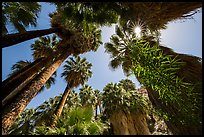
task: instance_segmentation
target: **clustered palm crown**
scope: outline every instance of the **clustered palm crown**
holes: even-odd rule
[[[115,112],[122,111],[122,110],[125,111],[139,112],[148,113],[149,109],[150,111],[149,104],[149,103],[147,99],[135,89],[134,83],[130,80],[126,79],[127,80],[122,80],[118,83],[112,83],[112,82],[106,85],[103,90],[104,91],[103,96],[103,106],[105,109],[104,114],[108,117]]]
[[[64,66],[64,71],[61,76],[64,77],[70,87],[78,86],[80,84],[84,85],[83,84],[88,81],[88,78],[92,76],[92,74],[91,70],[92,64],[86,61],[86,58],[82,58],[82,60],[78,55],[75,59],[72,57],[70,57],[70,60],[67,60],[65,65]]]
[[[31,50],[33,51],[32,55],[35,60],[42,57],[47,57],[55,53],[58,47],[57,45],[59,44],[59,40],[58,40],[56,35],[54,35],[56,34],[52,35],[52,39],[50,36],[44,37],[38,37],[40,38],[36,40],[35,43],[31,44]]]

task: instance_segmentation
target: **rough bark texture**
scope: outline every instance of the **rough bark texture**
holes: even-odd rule
[[[72,88],[67,85],[67,87],[66,87],[64,92],[60,100],[60,101],[57,106],[55,110],[55,114],[56,116],[53,121],[52,121],[50,126],[53,128],[55,127],[55,121],[60,117],[64,106],[68,96],[69,96],[69,95],[71,91],[71,89],[69,88]]]
[[[57,106],[55,113],[57,117],[60,117],[64,106],[68,96],[69,96],[69,95],[71,91],[68,85],[67,86],[63,94],[61,99],[60,100],[59,104]]]
[[[16,119],[22,112],[31,100],[36,96],[38,92],[45,83],[52,75],[63,62],[72,52],[67,52],[67,50],[63,50],[61,54],[54,62],[52,65],[42,72],[27,86],[22,91],[15,99],[8,107],[3,110],[2,119],[2,134],[6,134],[7,132],[7,131]]]
[[[150,135],[149,129],[146,120],[146,115],[140,112],[134,113],[127,112],[123,111],[121,111],[114,113],[110,118],[110,122],[113,126],[113,129],[114,135]]]
[[[28,40],[42,36],[54,33],[58,31],[58,29],[56,28],[51,28],[47,29],[41,30],[28,31],[20,33],[10,34],[2,36],[2,42],[1,44],[2,48],[8,47],[13,45],[16,44],[23,42],[27,40]]]
[[[173,50],[167,47],[161,46],[160,47],[165,54],[168,55],[172,55],[172,58],[178,57],[176,58],[179,59],[183,62],[185,62],[185,65],[180,68],[176,74],[178,77],[182,78],[184,82],[187,82],[192,84],[196,84],[197,82],[201,82],[202,84],[202,63],[200,62],[198,57],[185,54],[182,54],[174,52]],[[201,135],[202,133],[202,123],[197,123],[197,125],[192,124],[191,126],[186,126],[171,121],[165,121],[165,122],[172,133],[176,135]],[[159,93],[158,92],[153,90],[149,87],[146,87],[148,94],[150,100],[155,107],[161,109],[162,111],[171,115],[180,116],[179,108],[176,108],[173,104],[169,104],[167,107],[159,97]],[[195,93],[199,93],[197,94],[202,95],[202,88],[197,87],[191,92]],[[198,108],[194,113],[199,114],[198,119],[202,119],[202,108]],[[187,99],[188,99],[185,91],[182,91],[182,95],[183,99],[187,101]],[[150,43],[150,45],[155,45],[155,42],[153,41],[149,41]]]
[[[60,55],[63,50],[64,45],[64,41],[62,41],[56,46],[58,47],[58,51],[51,55],[46,58],[41,58],[38,60],[36,60],[36,64],[34,63],[30,64],[32,65],[24,68],[26,69],[24,69],[17,74],[9,78],[4,81],[3,81],[2,85],[3,97],[2,99],[4,99],[2,103],[3,106],[7,106],[5,105],[10,102],[15,95],[19,93],[22,88],[23,88],[38,74],[53,62],[53,59],[57,57],[56,55]],[[7,99],[6,97],[10,94],[11,94]]]
[[[42,64],[45,59],[46,58],[39,58],[41,59],[37,60],[30,65],[26,66],[24,70],[24,67],[21,72],[21,69],[20,72],[16,74],[18,75],[12,76],[4,81],[3,80],[2,87],[2,107],[3,107],[12,100],[13,97],[18,94],[20,90],[26,86],[37,74],[36,70],[41,70],[40,68],[40,64]],[[41,62],[42,60],[42,63]]]

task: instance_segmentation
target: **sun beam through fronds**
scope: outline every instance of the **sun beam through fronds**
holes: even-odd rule
[[[140,38],[141,37],[143,32],[145,29],[144,30],[145,26],[144,22],[143,22],[139,19],[136,21],[130,21],[130,19],[127,23],[127,24],[130,29],[132,34],[135,34],[137,38]]]

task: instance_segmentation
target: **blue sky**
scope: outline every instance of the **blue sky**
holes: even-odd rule
[[[189,54],[197,56],[202,57],[202,12],[195,14],[194,20],[186,20],[185,22],[177,21],[169,23],[167,29],[162,31],[161,42],[163,45],[171,48],[175,51],[181,53]],[[97,51],[98,52],[89,52],[85,54],[81,55],[81,57],[86,57],[88,61],[92,63],[92,70],[93,74],[91,78],[89,79],[88,84],[94,88],[92,89],[97,89],[102,90],[107,84],[111,82],[115,83],[121,80],[126,78],[123,73],[122,69],[120,68],[114,71],[110,69],[108,65],[110,58],[109,54],[105,53],[104,45],[101,45]],[[6,79],[8,74],[11,72],[11,68],[13,64],[20,60],[32,60],[32,52],[30,46],[36,39],[33,39],[28,41],[20,43],[14,46],[5,48],[2,49],[2,81]],[[58,77],[56,78],[56,82],[50,89],[46,89],[38,95],[28,104],[27,108],[36,107],[43,103],[46,100],[50,98],[58,95],[63,92],[66,86],[66,82],[60,76],[63,71],[63,67],[64,63],[58,68],[57,73]],[[38,20],[38,26],[35,28],[31,27],[27,30],[45,29],[50,28],[50,24],[49,20],[48,13],[55,11],[55,7],[49,4],[43,3],[42,6],[42,10]],[[114,34],[114,26],[110,27],[102,27],[102,39],[103,43],[109,42],[109,39],[112,34]],[[136,87],[140,87],[140,85],[133,75],[127,78],[129,78],[135,83]],[[81,86],[75,89],[77,91]],[[13,33],[16,31],[12,31],[9,33]]]

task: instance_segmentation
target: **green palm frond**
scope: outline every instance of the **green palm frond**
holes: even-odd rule
[[[31,45],[31,48],[33,51],[32,55],[35,60],[41,57],[48,57],[48,56],[53,54],[56,51],[58,43],[59,43],[59,39],[58,41],[57,38],[55,34],[51,36],[53,37],[51,39],[50,36],[44,37],[38,37],[40,38],[36,40],[34,44]]]
[[[114,70],[120,67],[122,62],[121,58],[115,58],[111,60],[109,64],[110,68],[112,68]]]
[[[124,89],[129,90],[135,90],[135,84],[129,79],[123,79],[119,81],[118,86],[122,86]]]
[[[4,31],[2,31],[6,33],[8,32],[6,24],[7,26],[9,21],[14,26],[16,30],[20,32],[25,31],[26,31],[26,28],[30,25],[36,27],[37,23],[38,14],[40,13],[41,9],[41,5],[37,2],[4,2],[2,3],[3,9],[2,7],[3,13],[3,17],[4,27],[3,25]]]
[[[12,66],[11,70],[13,71],[7,76],[10,77],[16,74],[22,69],[33,62],[29,61],[25,60],[27,61],[25,61],[21,60],[17,62]]]
[[[77,86],[80,84],[83,84],[88,81],[88,77],[89,79],[92,75],[91,69],[92,65],[92,64],[86,61],[86,58],[82,58],[82,60],[78,55],[75,59],[71,57],[71,59],[70,57],[68,61],[67,59],[65,66],[64,64],[64,71],[61,75],[62,78],[63,76],[68,83],[70,87]]]

